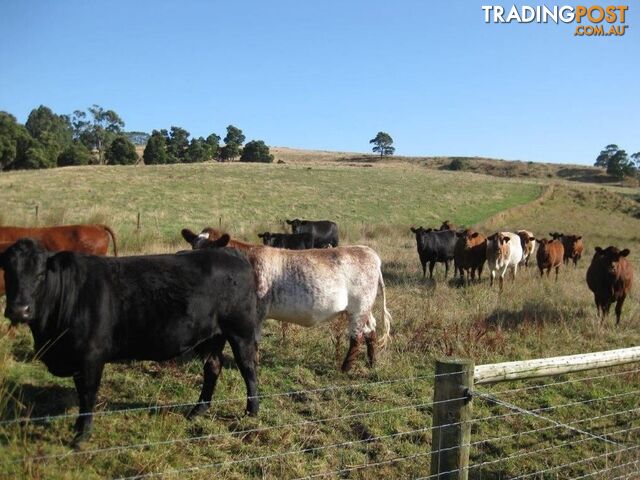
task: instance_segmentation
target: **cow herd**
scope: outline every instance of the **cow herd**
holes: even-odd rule
[[[533,233],[527,230],[519,230],[515,233],[509,232],[497,232],[487,237],[472,229],[457,230],[450,222],[446,221],[438,228],[411,227],[410,231],[415,234],[417,250],[423,273],[426,278],[426,265],[429,264],[430,278],[433,278],[433,271],[436,263],[445,263],[445,278],[447,278],[451,260],[454,266],[454,276],[459,275],[460,282],[465,285],[471,281],[480,281],[485,262],[490,273],[490,287],[498,276],[500,291],[503,287],[505,274],[508,270],[512,270],[512,278],[516,278],[518,267],[528,267],[530,261],[535,256],[540,277],[555,270],[555,279],[558,280],[560,267],[572,262],[575,268],[584,252],[584,243],[581,235],[552,232],[549,238],[536,238]],[[598,313],[604,321],[611,306],[615,302],[616,324],[620,322],[622,306],[631,288],[633,277],[633,268],[626,258],[630,253],[629,249],[620,250],[613,246],[604,249],[597,246],[586,276],[587,285],[593,293]]]
[[[128,360],[166,360],[193,350],[203,358],[203,382],[199,400],[187,416],[200,415],[208,409],[222,366],[222,350],[228,342],[246,386],[248,415],[258,412],[257,381],[257,354],[263,320],[269,318],[310,328],[343,316],[348,320],[350,342],[341,370],[350,371],[362,342],[366,345],[366,364],[374,365],[377,347],[385,347],[390,337],[391,315],[387,309],[381,259],[372,248],[360,245],[339,246],[338,226],[332,221],[287,220],[292,233],[260,232],[261,245],[239,241],[216,229],[206,227],[199,234],[185,228],[180,234],[193,250],[172,254],[117,257],[116,238],[110,228],[103,225],[82,225],[27,229],[0,226],[0,295],[6,291],[6,317],[14,324],[28,324],[40,357],[52,375],[73,377],[81,407],[72,444],[76,445],[90,437],[93,412],[104,366],[112,362]],[[550,239],[538,238],[530,231],[497,232],[487,236],[472,229],[458,229],[447,220],[438,228],[413,228],[424,278],[428,264],[431,279],[436,262],[445,264],[445,279],[453,261],[454,275],[463,285],[480,280],[486,263],[492,286],[496,278],[502,291],[506,271],[512,270],[514,280],[519,267],[527,267],[535,259],[541,276],[555,269],[557,281],[560,266],[571,261],[576,266],[584,250],[582,236],[551,233]],[[630,290],[633,273],[626,249],[597,247],[587,274],[587,284],[593,292],[598,312],[604,320],[613,302],[619,324],[622,305]],[[372,311],[379,290],[382,295],[382,335],[377,338],[377,323]],[[105,257],[111,238],[115,257]]]

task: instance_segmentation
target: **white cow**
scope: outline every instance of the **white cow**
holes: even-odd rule
[[[287,250],[229,240],[229,246],[246,252],[255,272],[258,298],[264,310],[266,317],[307,327],[315,326],[332,320],[343,314],[347,314],[349,322],[350,346],[342,366],[342,371],[348,371],[351,367],[360,343],[364,339],[367,345],[368,363],[371,367],[375,361],[376,321],[372,313],[379,285],[382,291],[383,317],[383,333],[379,343],[383,349],[390,336],[390,326],[391,316],[386,306],[385,288],[381,270],[381,260],[375,251],[366,246],[350,246],[327,249]],[[182,229],[182,237],[195,248],[215,248],[226,235],[214,229],[206,228],[198,235],[187,229]]]
[[[487,256],[487,263],[490,271],[491,277],[490,285],[492,286],[497,273],[499,276],[500,291],[503,287],[504,276],[508,268],[512,268],[514,280],[516,275],[518,266],[522,259],[523,253],[520,238],[517,234],[509,232],[498,232],[487,238],[486,252]]]

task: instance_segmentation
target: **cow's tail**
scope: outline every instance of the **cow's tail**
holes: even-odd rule
[[[118,256],[116,240],[116,236],[112,229],[106,225],[102,225],[102,226],[110,235],[112,240],[114,256],[116,257]]]
[[[387,344],[391,337],[390,333],[392,316],[388,310],[386,305],[386,301],[385,286],[382,273],[381,266],[379,269],[379,277],[378,282],[381,289],[382,294],[383,314],[383,325],[384,331],[383,335],[379,339],[379,345],[381,349],[386,348]]]

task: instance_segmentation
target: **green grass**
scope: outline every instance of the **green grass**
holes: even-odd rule
[[[0,185],[4,223],[31,224],[35,199],[40,206],[40,223],[100,220],[114,225],[128,252],[169,251],[185,247],[177,239],[179,228],[215,225],[221,215],[226,228],[250,240],[260,228],[279,228],[281,219],[290,216],[337,219],[351,243],[369,244],[382,256],[389,308],[393,315],[393,340],[374,370],[365,369],[362,356],[348,376],[337,371],[347,346],[342,323],[311,329],[290,326],[283,341],[280,324],[267,320],[261,346],[260,391],[263,395],[336,386],[342,388],[263,398],[258,418],[242,417],[244,389],[239,373],[233,367],[224,369],[210,414],[188,423],[183,408],[98,416],[88,450],[178,439],[193,440],[156,446],[68,456],[72,419],[20,425],[0,425],[0,478],[99,478],[124,476],[223,463],[172,478],[292,478],[407,457],[414,458],[342,474],[346,478],[409,478],[429,474],[430,437],[433,363],[436,358],[451,355],[471,358],[478,364],[604,350],[640,344],[640,307],[637,284],[624,309],[621,327],[598,324],[584,276],[594,245],[610,243],[630,248],[633,264],[640,249],[640,220],[634,217],[634,201],[606,189],[558,187],[545,202],[492,217],[494,213],[531,201],[545,186],[463,173],[436,172],[413,166],[377,167],[287,166],[219,165],[95,168],[1,174]],[[515,283],[508,279],[502,296],[485,281],[462,290],[443,278],[443,267],[436,267],[436,282],[423,281],[409,225],[434,226],[446,218],[458,224],[478,224],[486,233],[505,228],[529,228],[535,233],[559,230],[584,234],[587,250],[578,268],[563,269],[559,283],[538,277],[533,268],[520,273]],[[77,412],[72,381],[50,376],[42,364],[32,360],[30,332],[23,328],[10,335],[4,322],[0,334],[0,418]],[[106,366],[97,411],[196,401],[201,381],[200,362],[185,360],[160,364],[144,362]],[[491,462],[469,478],[504,478],[603,453],[604,445],[590,441],[508,461],[496,461],[506,456],[581,439],[560,429],[474,446],[471,463]],[[607,373],[589,372],[552,379],[505,383],[480,389],[527,408],[538,408],[634,391],[640,380],[639,372],[537,390],[522,394],[498,393],[511,388]],[[548,413],[560,421],[569,422],[637,407],[637,394]],[[549,425],[541,421],[517,416],[473,426],[472,442]],[[638,415],[620,415],[586,423],[594,431],[612,431],[640,426]],[[587,474],[605,466],[598,460],[559,472],[559,478]],[[504,409],[474,400],[475,418],[507,413]],[[246,463],[231,462],[303,449],[315,450]],[[136,244],[135,219],[138,209],[142,210],[142,229]],[[24,456],[68,455],[56,460],[23,460]],[[640,436],[635,430],[620,441],[638,445]],[[229,432],[252,429],[262,430],[233,436]],[[630,366],[610,370],[615,373],[635,368]]]

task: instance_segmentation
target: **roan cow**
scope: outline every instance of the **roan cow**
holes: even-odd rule
[[[522,248],[523,252],[523,256],[521,261],[521,265],[528,267],[529,263],[529,259],[533,258],[536,251],[537,243],[535,237],[532,232],[525,230],[519,230],[516,232],[520,238]]]
[[[551,240],[545,239],[539,240],[539,244],[536,256],[538,268],[542,277],[545,269],[546,269],[548,278],[551,269],[555,268],[556,278],[556,282],[558,279],[559,269],[562,264],[564,253],[564,248],[561,240],[557,237]]]
[[[277,233],[265,232],[258,234],[258,237],[262,239],[264,245],[280,248],[295,250],[301,250],[313,248],[314,244],[314,240],[312,234],[308,233],[291,234],[285,233]]]
[[[372,311],[379,286],[382,292],[383,322],[383,335],[378,341],[383,349],[390,336],[390,326],[391,316],[386,306],[385,288],[381,268],[381,260],[375,251],[365,246],[350,246],[327,249],[316,249],[299,251],[279,249],[232,240],[229,245],[246,252],[255,272],[259,305],[266,312],[266,317],[307,327],[317,326],[346,314],[349,322],[350,346],[342,366],[344,373],[350,369],[362,340],[366,341],[368,365],[372,367],[375,361],[376,323]],[[221,238],[222,233],[212,228],[205,228],[199,235],[188,229],[182,229],[182,237],[195,249],[216,247],[215,240]]]
[[[612,245],[604,249],[595,246],[595,253],[586,275],[586,280],[589,288],[593,293],[598,313],[601,317],[601,321],[605,320],[612,303],[616,302],[615,312],[616,316],[616,326],[620,323],[621,312],[626,296],[631,290],[633,278],[633,268],[627,257],[630,253],[629,249],[620,250]]]
[[[463,284],[475,279],[476,272],[478,276],[478,280],[480,280],[484,264],[486,260],[486,237],[478,232],[468,229],[456,233],[457,238],[454,251],[454,261],[455,271],[459,271],[461,280]]]
[[[228,340],[246,385],[248,414],[254,415],[258,413],[256,355],[261,323],[258,312],[254,275],[251,265],[242,253],[229,249],[188,252],[172,255],[134,256],[117,258],[92,256],[68,251],[56,253],[47,250],[38,242],[31,239],[21,239],[0,255],[0,264],[3,268],[7,287],[7,302],[5,314],[13,324],[26,323],[33,334],[35,349],[50,372],[56,376],[73,377],[78,395],[80,415],[75,424],[74,446],[89,438],[92,425],[92,414],[105,363],[127,360],[168,360],[193,349],[204,358],[204,379],[199,401],[189,413],[190,417],[207,411],[222,365],[222,350]],[[217,242],[222,246],[228,237]]]
[[[433,278],[433,271],[436,262],[445,263],[445,278],[447,277],[449,266],[449,262],[454,259],[455,246],[457,238],[455,231],[449,230],[440,231],[429,228],[425,230],[422,226],[417,228],[409,228],[415,235],[418,255],[423,269],[423,278],[426,278],[426,266],[429,262],[429,268],[430,278]]]
[[[291,225],[292,234],[309,233],[313,236],[314,241],[313,248],[337,247],[339,244],[339,233],[337,224],[334,222],[325,220],[319,221],[302,220],[298,219],[290,220],[286,219],[286,223]]]
[[[509,232],[498,232],[487,238],[486,249],[487,262],[491,275],[490,285],[492,286],[496,274],[499,275],[499,282],[500,290],[502,290],[505,273],[509,267],[511,267],[514,280],[516,276],[518,265],[521,261],[523,253],[520,238],[517,234]]]
[[[99,224],[90,224],[86,225],[73,225],[49,227],[35,227],[31,228],[4,226],[0,228],[0,253],[21,238],[30,238],[38,240],[47,249],[51,251],[73,251],[95,255],[106,255],[111,238],[113,245],[114,256],[117,256],[116,238],[114,233],[108,226]],[[5,291],[3,274],[0,269],[0,296]]]

